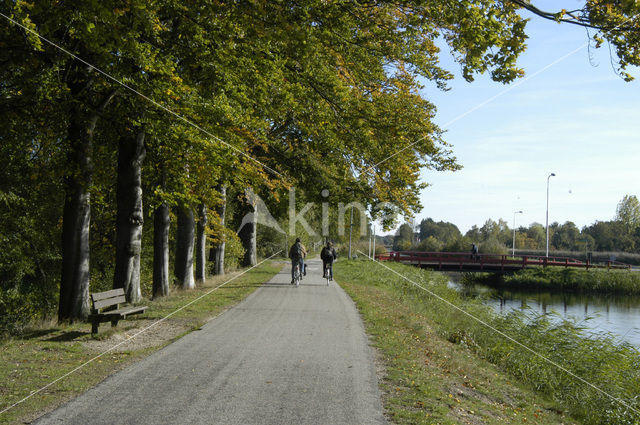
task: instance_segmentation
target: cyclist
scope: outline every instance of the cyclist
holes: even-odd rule
[[[289,257],[292,262],[292,272],[291,270],[292,279],[291,284],[294,284],[294,274],[295,266],[299,264],[300,270],[301,278],[304,272],[304,259],[306,256],[306,250],[303,244],[301,243],[300,238],[296,238],[295,243],[291,247],[289,251]]]
[[[323,278],[327,278],[326,273],[327,263],[329,266],[329,270],[330,274],[329,278],[332,279],[333,276],[332,267],[334,261],[337,257],[336,252],[332,244],[329,240],[326,245],[322,250],[320,255],[323,262]]]

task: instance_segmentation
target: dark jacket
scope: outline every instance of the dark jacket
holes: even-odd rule
[[[301,242],[297,242],[292,245],[292,246],[289,251],[289,258],[296,261],[305,258],[307,253],[305,248],[304,245],[303,246]]]
[[[336,251],[333,247],[329,248],[325,246],[322,250],[320,255],[322,260],[326,262],[333,262],[337,257]]]

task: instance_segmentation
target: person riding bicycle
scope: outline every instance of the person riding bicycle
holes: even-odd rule
[[[289,251],[289,257],[292,262],[292,269],[291,273],[292,277],[292,281],[291,284],[294,284],[294,274],[295,266],[299,264],[299,270],[301,278],[304,272],[304,259],[307,253],[305,248],[303,244],[301,243],[300,238],[296,238],[295,243],[291,247]]]
[[[326,245],[322,250],[320,255],[323,262],[323,278],[326,278],[326,269],[328,264],[330,273],[329,277],[332,279],[333,276],[332,267],[334,261],[337,257],[336,251],[333,247],[332,243],[328,241]]]

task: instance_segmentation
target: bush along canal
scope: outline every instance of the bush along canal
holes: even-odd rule
[[[367,287],[393,295],[393,300],[398,305],[420,314],[425,328],[434,329],[439,336],[496,365],[509,376],[555,402],[578,421],[589,424],[640,424],[640,353],[634,345],[623,341],[611,334],[596,334],[586,329],[582,324],[572,320],[552,320],[549,314],[542,314],[530,309],[505,309],[503,314],[497,314],[495,307],[484,304],[483,297],[468,297],[462,291],[451,288],[448,276],[396,263],[376,264],[355,261],[336,266],[336,275],[339,282],[348,281],[349,285]],[[419,331],[419,324],[412,324]]]
[[[587,270],[559,267],[538,267],[525,269],[509,274],[477,273],[468,273],[463,276],[462,284],[482,284],[496,288],[515,290],[542,290],[552,292],[594,293],[601,294],[633,295],[640,296],[640,271],[596,269]]]

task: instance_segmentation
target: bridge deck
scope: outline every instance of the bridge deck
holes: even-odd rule
[[[531,267],[539,267],[554,266],[578,268],[632,269],[630,265],[613,261],[597,264],[564,257],[526,256],[514,256],[495,254],[481,254],[473,256],[469,253],[439,252],[398,251],[376,256],[379,261],[394,261],[426,268],[448,271],[487,272],[510,272]]]

